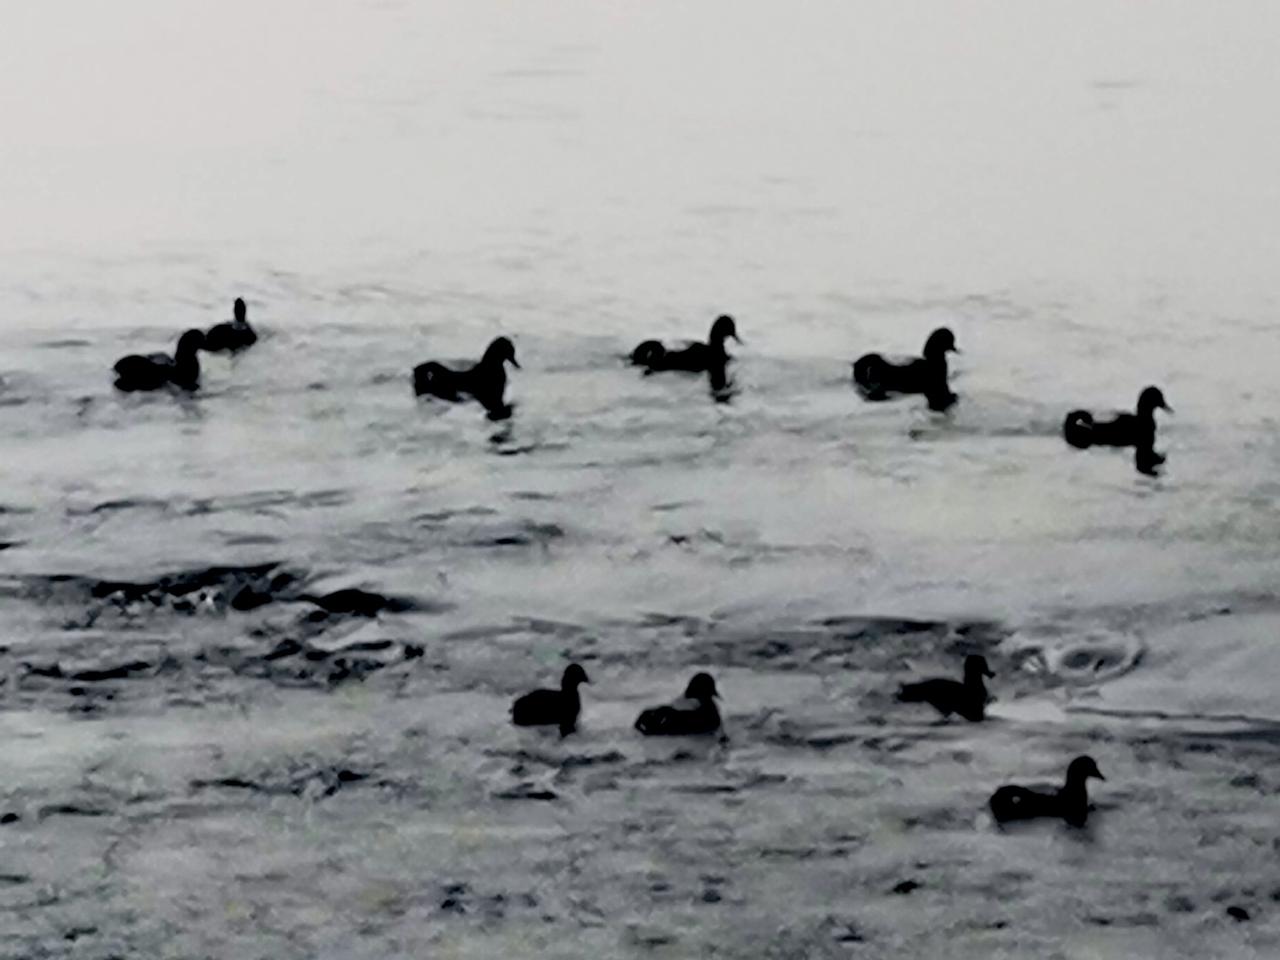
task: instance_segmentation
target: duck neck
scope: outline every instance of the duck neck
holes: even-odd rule
[[[184,383],[195,383],[199,378],[200,369],[196,349],[180,350],[175,353],[174,364],[176,379]]]
[[[1083,810],[1087,808],[1088,802],[1086,783],[1085,778],[1073,778],[1069,777],[1060,791],[1059,796],[1062,801],[1073,808]]]

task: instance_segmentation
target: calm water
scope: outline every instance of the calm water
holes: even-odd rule
[[[199,12],[149,0],[123,9],[76,3],[12,9],[0,45],[0,334],[0,558],[12,676],[39,659],[104,664],[168,653],[186,665],[176,688],[131,681],[85,725],[56,690],[8,694],[16,799],[39,806],[101,767],[172,799],[200,777],[229,776],[244,723],[267,758],[379,756],[399,800],[341,799],[304,815],[277,799],[247,809],[246,850],[279,818],[315,829],[254,876],[300,875],[340,836],[343,886],[316,901],[364,905],[374,927],[309,915],[305,884],[269,920],[250,912],[194,925],[193,954],[292,942],[304,954],[389,956],[431,943],[482,957],[545,926],[562,951],[751,954],[744,917],[772,932],[778,950],[842,950],[840,893],[870,871],[880,895],[919,859],[895,832],[914,803],[935,804],[923,844],[999,871],[1000,838],[970,839],[987,788],[1006,775],[1055,776],[1074,751],[1098,754],[1117,809],[1151,806],[1187,818],[1178,797],[1207,795],[1250,765],[1234,753],[1190,787],[1136,744],[1280,722],[1274,688],[1280,576],[1274,267],[1278,250],[1280,129],[1265,120],[1277,79],[1274,5],[1115,5],[683,4],[225,4]],[[32,586],[59,574],[120,581],[258,562],[286,565],[316,591],[352,585],[414,599],[422,609],[355,632],[426,645],[423,664],[334,696],[196,675],[186,658],[289,629],[279,617],[218,614],[85,623]],[[1088,872],[1111,869],[1142,898],[1144,858],[1178,860],[1158,828],[1111,827],[1137,845],[1116,862],[1055,874],[1053,894],[1019,880],[1027,921],[961,941],[978,956],[1064,940],[1135,956],[1170,945],[1232,956],[1211,895],[1167,921],[1062,928],[1030,919],[1064,889],[1088,902]],[[157,826],[118,885],[95,890],[95,936],[141,951],[183,926],[181,906],[156,908],[170,928],[122,919],[175,883],[193,900],[269,901],[276,893],[181,859],[219,846],[216,811],[199,810],[188,833]],[[588,770],[569,808],[483,801],[557,743],[529,747],[501,723],[509,695],[555,676],[574,657],[594,674],[577,761],[558,770]],[[577,822],[602,831],[568,858],[577,892],[504,924],[416,919],[409,878],[444,870],[388,852],[451,840],[450,864],[488,897],[547,887],[531,865]],[[932,729],[883,701],[905,670],[951,670],[967,623],[980,623],[1003,666],[995,734]],[[180,330],[226,319],[240,294],[264,339],[238,359],[209,358],[197,398],[116,396],[109,367],[123,353],[171,348]],[[605,838],[629,824],[734,836],[688,864],[689,877],[751,875],[710,919],[610,876],[642,868]],[[672,769],[627,731],[635,706],[675,693],[695,664],[721,676],[733,746]],[[957,331],[956,410],[932,415],[917,401],[864,405],[848,384],[848,362],[867,349],[911,353],[941,323]],[[517,342],[510,422],[412,398],[408,370],[423,359],[474,357],[499,332]],[[1160,383],[1177,414],[1160,420],[1165,476],[1141,478],[1125,453],[1071,451],[1058,435],[1066,409],[1130,407],[1144,384]],[[702,337],[717,312],[732,312],[742,333],[732,402],[718,405],[696,378],[639,376],[621,360],[638,339]],[[950,875],[955,904],[890,899],[856,916],[870,953],[932,942],[894,911],[958,920],[1014,881],[972,889]],[[1225,878],[1264,867],[1275,794],[1262,790],[1240,821],[1260,831],[1255,846],[1214,849]],[[828,726],[865,747],[885,725],[902,743],[876,759],[823,746]],[[895,618],[935,622],[942,644],[899,643]],[[404,769],[449,771],[423,799],[404,786]],[[702,776],[729,786],[664,805],[663,794]],[[96,840],[138,828],[109,803],[109,819],[84,828]],[[838,825],[858,803],[873,835],[840,842]],[[756,875],[762,849],[811,851]],[[835,617],[890,618],[861,640]],[[23,842],[45,859],[58,846],[31,826]],[[22,935],[38,939],[43,913],[24,906]],[[823,906],[810,929],[787,898]],[[50,885],[83,869],[54,855]],[[499,865],[509,843],[530,863]]]

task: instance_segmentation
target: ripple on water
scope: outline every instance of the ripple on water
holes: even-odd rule
[[[1010,640],[1011,656],[1014,661],[1057,682],[1077,686],[1095,685],[1117,679],[1137,667],[1145,652],[1145,646],[1139,638],[1131,634],[1116,631],[1096,630],[1081,633],[1053,630],[1018,635]]]

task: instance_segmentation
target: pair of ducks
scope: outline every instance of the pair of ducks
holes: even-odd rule
[[[989,808],[998,823],[1040,818],[1059,818],[1078,828],[1086,823],[1089,809],[1086,782],[1089,778],[1105,779],[1092,758],[1082,755],[1071,762],[1062,789],[1044,790],[1018,785],[1003,785],[989,798]],[[681,700],[643,710],[633,726],[645,736],[684,736],[716,733],[721,727],[721,719],[714,701],[719,696],[712,676],[702,671],[691,679]],[[982,655],[970,655],[965,662],[963,683],[941,677],[903,685],[897,696],[903,702],[928,702],[947,719],[954,713],[972,721],[982,721],[989,698],[983,680],[994,676]],[[559,690],[539,689],[518,697],[511,708],[512,722],[519,726],[557,726],[562,737],[574,731],[581,708],[579,685],[590,682],[583,667],[574,662],[565,669]]]
[[[892,393],[923,393],[931,409],[946,410],[958,399],[947,384],[947,352],[958,352],[952,332],[946,327],[934,331],[926,342],[922,357],[895,364],[874,353],[863,356],[853,364],[853,378],[865,398],[872,400],[882,400]],[[1073,446],[1084,450],[1092,446],[1135,447],[1135,466],[1142,473],[1154,475],[1166,458],[1154,450],[1156,427],[1155,412],[1158,408],[1173,413],[1158,387],[1148,386],[1140,393],[1135,413],[1120,413],[1110,419],[1099,419],[1087,410],[1074,410],[1067,414],[1063,427],[1064,439]]]
[[[479,401],[493,419],[506,416],[512,411],[504,399],[507,378],[506,363],[520,369],[512,342],[504,335],[491,342],[478,362],[467,368],[453,369],[437,361],[428,361],[413,368],[414,391],[417,396],[431,396],[455,402],[470,397]],[[644,368],[646,374],[663,371],[706,372],[712,375],[713,387],[723,388],[726,384],[724,371],[729,359],[725,344],[729,338],[741,343],[733,319],[725,314],[714,321],[707,343],[693,342],[682,348],[669,349],[656,339],[643,342],[630,355],[631,363]]]
[[[1084,827],[1089,809],[1086,782],[1089,778],[1105,779],[1092,758],[1081,756],[1072,761],[1068,768],[1064,785],[1059,789],[1042,790],[1018,785],[1006,785],[997,789],[989,799],[989,807],[997,823],[1039,818],[1059,818],[1076,827]],[[938,678],[902,685],[896,696],[901,702],[928,702],[946,719],[954,713],[972,722],[983,721],[989,697],[983,679],[995,677],[983,655],[970,655],[965,659],[963,682]]]
[[[715,733],[721,726],[719,713],[714,701],[719,696],[713,679],[708,673],[700,672],[691,679],[682,698],[670,704],[645,709],[636,720],[635,728],[645,735],[683,736]],[[511,710],[513,723],[519,726],[557,726],[562,737],[574,731],[581,707],[578,689],[581,684],[590,682],[583,668],[574,662],[563,673],[560,690],[538,689],[519,697],[514,703]]]
[[[172,385],[188,392],[199,388],[200,369],[197,354],[201,350],[208,352],[237,352],[247,348],[257,341],[257,335],[247,321],[247,309],[244,300],[238,297],[234,303],[234,321],[216,324],[207,331],[192,329],[181,334],[173,357],[163,353],[125,356],[114,365],[115,387],[124,392],[157,390]]]

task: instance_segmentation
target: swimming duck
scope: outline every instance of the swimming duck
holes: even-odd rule
[[[511,710],[513,724],[521,726],[557,725],[563,737],[574,731],[581,706],[578,688],[581,684],[590,682],[583,668],[578,663],[572,663],[564,670],[560,690],[538,689],[519,697],[514,703]]]
[[[1062,818],[1070,825],[1080,827],[1085,824],[1090,810],[1085,783],[1089,777],[1106,780],[1090,756],[1078,756],[1068,767],[1064,786],[1058,790],[1042,791],[1016,785],[1005,785],[996,790],[988,801],[993,815],[998,823],[1043,817]]]
[[[508,413],[510,409],[503,403],[506,381],[505,362],[519,369],[513,344],[506,336],[499,336],[491,342],[478,363],[465,370],[454,370],[432,360],[414,367],[413,374],[415,395],[429,395],[452,401],[458,401],[469,395],[477,400],[493,415]]]
[[[866,354],[852,364],[854,383],[867,400],[883,400],[894,393],[920,393],[925,395],[930,407],[936,410],[944,410],[958,399],[947,384],[948,368],[946,356],[948,352],[959,352],[953,333],[949,328],[943,327],[933,331],[925,342],[922,357],[911,359],[903,363],[893,363],[877,353]]]
[[[725,348],[726,341],[731,338],[741,344],[734,321],[729,315],[721,315],[713,322],[707,343],[693,342],[681,349],[668,350],[662,343],[656,340],[643,341],[631,354],[631,364],[646,368],[646,373],[665,371],[705,372],[723,368],[730,358]]]
[[[198,389],[200,371],[197,352],[204,347],[205,336],[202,331],[193,329],[187,331],[180,337],[173,358],[163,353],[154,353],[147,355],[128,355],[117,361],[113,368],[116,375],[115,388],[125,392],[157,390],[171,383],[180,388],[191,391]]]
[[[1098,420],[1087,410],[1074,410],[1067,414],[1063,427],[1064,438],[1072,446],[1082,449],[1095,445],[1121,447],[1134,446],[1138,454],[1136,461],[1139,470],[1149,473],[1166,459],[1154,450],[1156,426],[1155,410],[1160,409],[1172,413],[1159,388],[1148,385],[1139,396],[1135,413],[1121,413],[1108,420]]]
[[[209,352],[226,351],[237,352],[250,346],[257,341],[257,335],[248,323],[246,317],[247,309],[243,299],[237,297],[234,303],[234,322],[225,322],[214,325],[206,332],[204,349]]]
[[[635,723],[635,728],[645,735],[690,735],[715,733],[720,727],[720,715],[713,700],[719,696],[713,679],[708,673],[700,672],[693,677],[686,688],[683,698],[672,704],[648,708],[641,713]]]
[[[970,655],[964,660],[964,683],[949,679],[936,678],[902,685],[897,695],[899,700],[905,702],[925,702],[930,704],[946,718],[955,713],[970,721],[978,722],[984,719],[988,695],[983,679],[994,677],[982,655]]]

